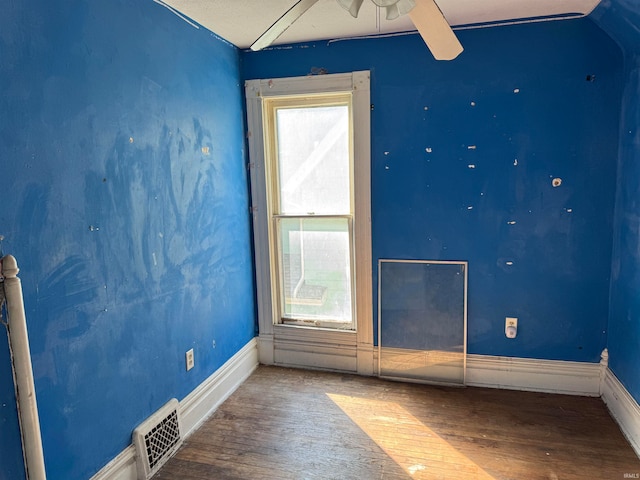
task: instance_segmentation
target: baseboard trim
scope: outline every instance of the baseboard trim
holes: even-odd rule
[[[254,338],[232,357],[221,367],[197,387],[180,402],[180,411],[182,426],[182,433],[185,439],[192,433],[244,382],[258,366],[258,355],[257,340]],[[91,480],[137,480],[137,474],[135,458],[135,448],[131,445],[126,448],[91,478]]]
[[[602,384],[602,399],[607,406],[611,414],[620,427],[623,433],[638,456],[640,457],[640,407],[636,401],[622,384],[611,370],[607,368],[604,374]]]
[[[181,420],[185,438],[195,431],[251,374],[258,367],[258,357],[257,342],[255,338],[249,342],[220,368],[182,400],[180,404]]]
[[[135,453],[135,447],[131,445],[126,448],[91,478],[91,480],[137,480],[137,473]]]
[[[470,386],[531,391],[598,397],[600,393],[601,365],[597,363],[562,361],[479,355],[467,355],[466,385]]]

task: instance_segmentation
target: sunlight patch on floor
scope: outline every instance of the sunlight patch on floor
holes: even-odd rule
[[[447,479],[472,478],[476,480],[495,480],[493,477],[443,439],[397,403],[333,394],[327,394],[332,401],[402,468],[413,478],[420,479],[442,478]]]

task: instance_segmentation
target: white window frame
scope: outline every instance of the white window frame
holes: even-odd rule
[[[343,322],[319,318],[309,319],[299,318],[285,319],[285,302],[282,289],[272,296],[280,301],[273,305],[276,314],[280,315],[274,323],[291,324],[351,330],[356,330],[355,299],[355,250],[353,226],[354,211],[353,179],[354,175],[353,148],[352,94],[338,93],[333,92],[314,95],[275,97],[275,96],[262,97],[264,126],[266,143],[267,161],[269,170],[267,174],[267,183],[270,187],[271,197],[268,202],[271,209],[267,214],[271,221],[270,225],[271,257],[275,264],[279,262],[282,245],[282,239],[278,233],[277,222],[286,218],[309,219],[336,219],[340,218],[347,221],[349,242],[349,283],[351,302],[351,322]],[[348,185],[349,193],[349,210],[336,213],[306,214],[302,213],[290,214],[283,212],[279,177],[280,164],[277,149],[277,143],[278,127],[276,118],[279,110],[293,107],[298,108],[329,107],[332,106],[346,106],[348,110],[349,137],[348,142],[349,155],[348,159],[349,179]],[[282,286],[282,272],[278,272],[278,287]],[[273,265],[272,268],[282,268],[282,265]]]
[[[356,372],[366,375],[374,374],[373,348],[372,291],[370,148],[370,71],[360,71],[351,73],[275,79],[250,80],[245,83],[251,180],[259,331],[258,344],[260,363],[312,367]],[[346,331],[284,324],[279,323],[279,312],[272,293],[279,283],[275,269],[271,268],[274,254],[270,239],[267,182],[268,178],[265,146],[263,100],[272,97],[315,95],[347,92],[352,97],[354,168],[353,178],[354,218],[353,228],[354,238],[355,330]]]

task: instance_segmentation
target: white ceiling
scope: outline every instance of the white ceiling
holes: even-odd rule
[[[240,48],[247,48],[292,6],[296,4],[298,0],[155,0],[173,8]],[[388,22],[378,8],[369,0],[365,1],[356,20],[334,0],[320,0],[275,41],[273,45],[409,31],[416,30],[407,15]],[[436,0],[439,6],[451,26],[459,26],[530,19],[568,14],[588,15],[601,0]]]

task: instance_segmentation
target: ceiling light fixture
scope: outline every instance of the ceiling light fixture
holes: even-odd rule
[[[386,9],[386,20],[393,20],[402,15],[406,14],[415,7],[415,0],[371,0],[375,5]],[[360,9],[364,0],[337,0],[338,4],[345,9],[355,18],[357,18]]]

